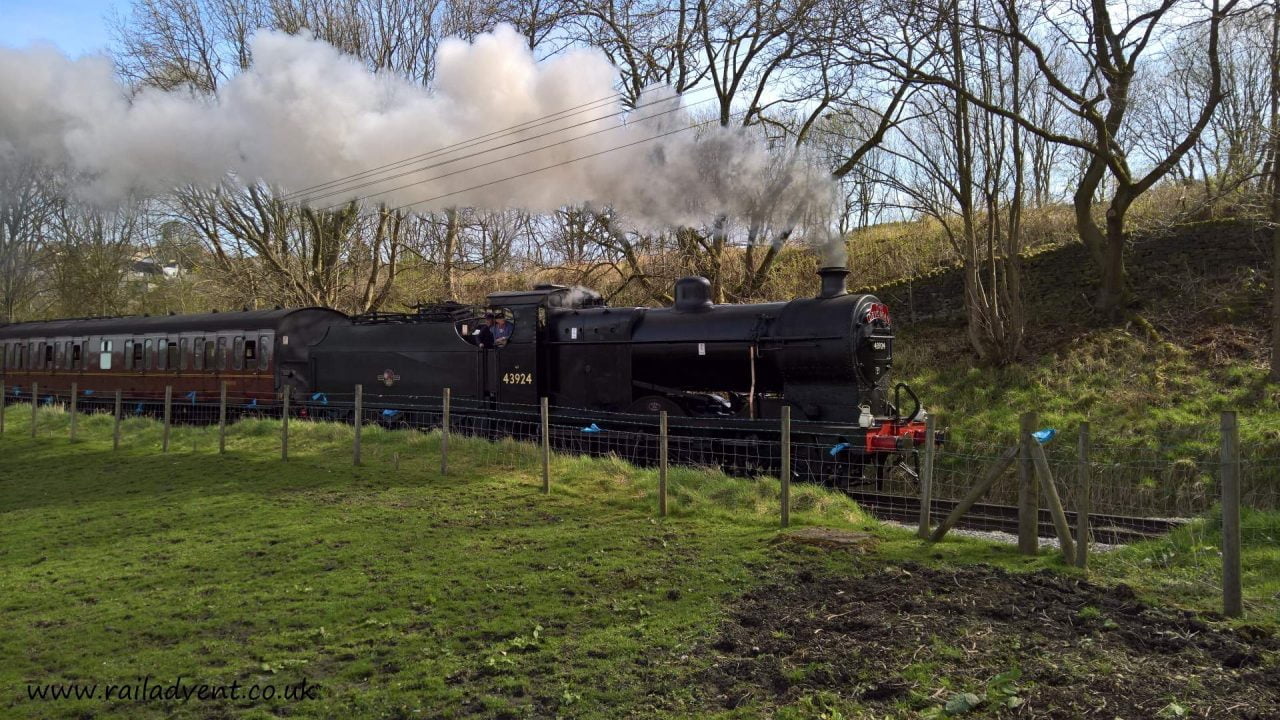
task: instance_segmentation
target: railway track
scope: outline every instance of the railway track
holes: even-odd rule
[[[1095,543],[1122,544],[1160,537],[1186,522],[1182,519],[1144,518],[1094,513],[1090,515],[1090,525]],[[877,493],[850,489],[845,493],[874,515],[883,519],[912,523],[918,522],[920,502],[918,497]],[[1016,535],[1018,531],[1018,507],[978,502],[959,521],[956,527],[974,530],[1007,532]],[[956,500],[934,499],[930,514],[935,527],[959,504]],[[1056,532],[1049,510],[1041,508],[1038,519],[1038,533],[1040,537],[1056,538]],[[1074,532],[1077,517],[1075,512],[1067,512],[1067,518]]]

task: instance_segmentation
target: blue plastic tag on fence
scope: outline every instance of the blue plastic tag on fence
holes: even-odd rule
[[[391,409],[385,409],[382,411],[382,415],[387,418],[391,418],[399,415],[402,411]]]
[[[83,394],[86,396],[91,396],[93,395],[95,391],[91,389],[86,389]]]
[[[196,404],[197,395],[196,391],[190,391],[185,397],[190,400],[192,405]]]
[[[137,414],[142,414],[143,412],[143,404],[140,402],[135,406],[134,413]]]
[[[250,402],[245,405],[246,408],[257,408],[257,399],[253,397]]]
[[[1053,440],[1056,435],[1056,429],[1052,428],[1047,428],[1032,433],[1032,437],[1041,445],[1045,444]]]
[[[326,393],[321,392],[317,392],[312,395],[311,398],[314,401],[318,401],[322,405],[328,405],[328,401]]]
[[[17,386],[16,385],[13,389],[13,393],[15,397],[20,397],[22,394],[21,388]]]
[[[582,428],[581,432],[586,433],[597,433],[602,432],[602,429],[598,427],[596,423],[593,423],[587,427]]]
[[[840,452],[851,447],[851,443],[843,442],[837,444],[830,449],[829,454],[834,457]]]
[[[45,398],[44,403],[44,404],[48,405],[52,405],[54,401],[54,396],[50,395]]]

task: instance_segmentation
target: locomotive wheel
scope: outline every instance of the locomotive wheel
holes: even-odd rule
[[[685,411],[676,402],[661,396],[652,395],[641,397],[633,402],[628,408],[628,412],[634,414],[657,414],[665,410],[669,416],[686,416]]]

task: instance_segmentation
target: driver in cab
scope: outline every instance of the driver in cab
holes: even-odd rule
[[[490,311],[485,314],[486,323],[475,331],[479,345],[483,348],[503,347],[508,343],[514,328],[507,320],[504,314]]]

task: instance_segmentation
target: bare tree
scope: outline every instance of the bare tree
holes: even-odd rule
[[[46,224],[59,205],[59,190],[53,173],[47,168],[21,157],[6,157],[0,165],[0,300],[6,322],[13,322],[21,309],[34,299],[41,289],[39,270],[37,261],[45,243]]]
[[[380,207],[365,213],[354,203],[329,212],[300,206],[284,201],[270,189],[255,184],[244,188],[229,184],[213,190],[187,188],[174,194],[174,215],[194,227],[207,248],[208,269],[232,278],[247,273],[256,276],[256,292],[245,300],[253,303],[327,306],[362,313],[380,306],[390,294],[398,269],[405,223],[405,213]]]
[[[46,246],[43,261],[47,269],[59,314],[65,316],[116,315],[129,311],[150,278],[149,272],[134,279],[135,261],[148,259],[149,214],[144,203],[127,203],[115,209],[105,210],[74,203],[62,203],[54,214],[49,241]],[[151,271],[152,265],[142,266]]]
[[[1022,211],[1025,193],[1025,152],[1022,127],[1007,117],[982,110],[969,101],[970,96],[1022,112],[1025,87],[1020,45],[997,36],[983,36],[970,30],[979,21],[1002,22],[1000,18],[982,18],[980,4],[961,4],[958,0],[950,5],[947,23],[937,29],[951,53],[933,71],[949,78],[946,84],[937,84],[911,97],[911,119],[899,129],[888,151],[898,161],[888,169],[883,179],[911,200],[910,208],[937,221],[961,262],[968,333],[971,345],[982,361],[999,365],[1013,361],[1022,347],[1026,321],[1021,288]]]
[[[1009,19],[1003,27],[980,21],[974,30],[1015,41],[1032,60],[1057,102],[1076,119],[1078,131],[1045,127],[1027,114],[982,98],[926,63],[910,63],[889,54],[884,59],[898,64],[903,75],[954,89],[979,108],[1017,122],[1029,132],[1082,153],[1087,162],[1072,194],[1077,232],[1102,271],[1095,306],[1109,318],[1121,314],[1127,294],[1124,254],[1126,245],[1126,216],[1134,201],[1172,171],[1199,140],[1223,97],[1220,37],[1222,25],[1239,0],[1213,0],[1209,7],[1183,0],[1158,0],[1142,7],[1115,6],[1103,0],[1085,0],[1064,8],[1060,3],[1041,0],[1024,6],[1020,0],[992,0],[994,14]],[[1188,24],[1203,24],[1206,41],[1202,52],[1209,75],[1204,94],[1186,118],[1179,137],[1166,154],[1150,165],[1138,166],[1135,151],[1142,127],[1136,127],[1132,101],[1135,84],[1150,74],[1165,71],[1161,62],[1148,56],[1148,51],[1169,41],[1172,33]],[[1094,211],[1105,180],[1108,197],[1101,224]],[[945,6],[937,15],[945,18]]]
[[[567,28],[578,44],[600,48],[621,72],[623,98],[632,106],[638,104],[643,93],[654,84],[664,83],[677,93],[682,93],[699,83],[707,71],[698,48],[701,15],[688,0],[578,0],[567,9]]]

